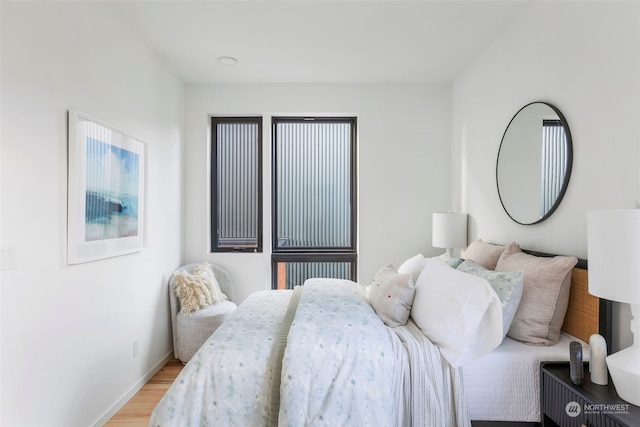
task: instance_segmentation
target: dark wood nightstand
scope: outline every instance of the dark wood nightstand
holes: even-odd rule
[[[619,397],[611,381],[605,386],[591,383],[587,363],[584,364],[584,380],[582,385],[575,385],[571,382],[569,362],[542,362],[541,367],[541,417],[543,426],[582,427],[640,427],[640,407],[630,404]]]

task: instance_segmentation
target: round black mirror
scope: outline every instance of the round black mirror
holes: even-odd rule
[[[524,106],[513,117],[506,128],[499,149],[496,170],[497,187],[500,200],[505,211],[511,219],[520,224],[528,225],[542,222],[556,210],[566,192],[571,172],[573,156],[571,134],[566,120],[558,108],[546,102],[534,102]]]

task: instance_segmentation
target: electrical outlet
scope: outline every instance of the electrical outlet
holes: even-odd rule
[[[133,355],[134,357],[139,355],[140,349],[140,340],[139,338],[135,338],[133,342]]]

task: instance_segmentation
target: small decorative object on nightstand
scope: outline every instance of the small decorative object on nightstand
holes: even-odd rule
[[[589,345],[590,353],[589,370],[592,383],[600,385],[608,385],[608,371],[606,363],[607,349],[605,340],[603,336],[598,334],[593,334],[590,336]]]
[[[579,426],[636,427],[640,426],[640,407],[631,404],[620,398],[612,384],[604,385],[594,384],[588,371],[584,373],[583,385],[576,385],[572,383],[569,362],[543,362],[541,366],[541,419],[543,427],[570,426]]]
[[[582,348],[581,344],[577,341],[572,341],[570,344],[570,374],[571,382],[576,385],[583,385],[583,372],[584,370],[582,352]]]

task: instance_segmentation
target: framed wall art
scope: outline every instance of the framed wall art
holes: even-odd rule
[[[69,114],[68,169],[68,264],[75,264],[142,251],[145,245],[146,179],[146,144],[138,139],[112,126],[76,110],[70,110]]]

